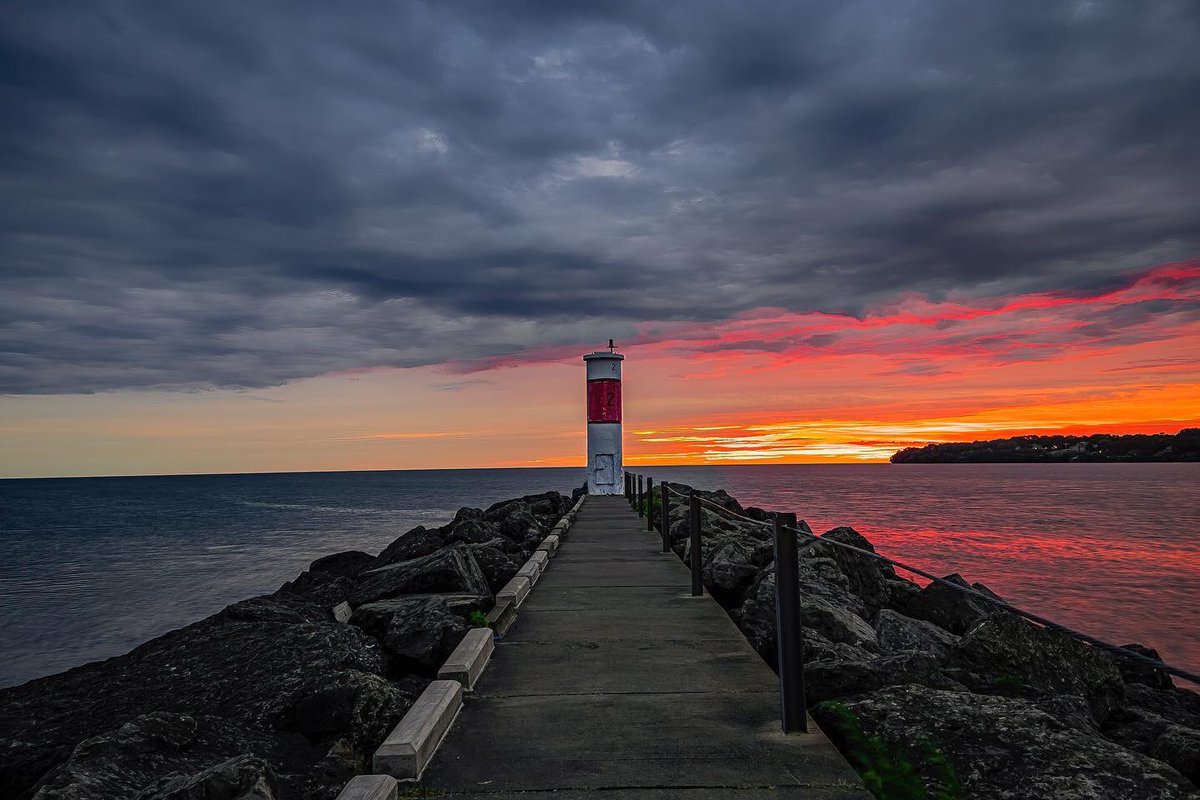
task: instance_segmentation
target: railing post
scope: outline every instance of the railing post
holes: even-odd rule
[[[703,592],[701,569],[701,514],[699,497],[693,491],[690,497],[690,503],[689,514],[690,518],[689,533],[690,562],[691,574],[691,590],[692,596],[701,596]]]
[[[644,507],[643,503],[644,499],[643,482],[643,476],[640,474],[637,475],[637,509],[639,517],[643,516],[644,511]]]
[[[662,536],[662,552],[666,553],[670,551],[669,542],[670,516],[670,496],[669,483],[664,480],[661,484],[662,509],[661,513],[660,528]]]
[[[647,477],[647,507],[646,512],[647,530],[652,531],[654,527],[653,486],[653,478]]]
[[[623,494],[628,503],[630,499],[630,473],[624,471],[623,476]]]
[[[807,720],[805,700],[803,646],[800,610],[797,539],[794,531],[786,529],[785,525],[796,525],[794,515],[790,515],[790,522],[785,522],[785,515],[773,514],[773,528],[776,587],[777,649],[782,729],[785,734],[796,731],[807,732]]]

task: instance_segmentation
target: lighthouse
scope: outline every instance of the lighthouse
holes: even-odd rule
[[[583,356],[586,368],[587,410],[587,486],[589,494],[621,494],[624,479],[622,460],[622,397],[621,392],[623,355],[616,353],[614,344],[610,338],[608,351],[596,351]]]

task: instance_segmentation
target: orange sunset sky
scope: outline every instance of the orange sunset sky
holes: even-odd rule
[[[915,294],[901,295],[859,317],[789,313],[764,307],[722,324],[648,323],[624,340],[626,462],[633,465],[701,463],[878,463],[903,446],[1031,433],[1160,432],[1200,425],[1200,260],[1146,269],[1103,291],[933,301]],[[409,369],[372,369],[328,374],[259,390],[131,391],[2,398],[5,476],[544,466],[582,465],[584,442],[584,379],[579,347]]]

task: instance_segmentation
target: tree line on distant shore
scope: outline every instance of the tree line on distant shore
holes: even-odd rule
[[[1051,435],[1031,435],[983,441],[934,444],[900,450],[889,459],[893,463],[980,463],[1003,462],[1163,462],[1200,461],[1200,428],[1186,428],[1175,434],[1096,434],[1085,436]]]

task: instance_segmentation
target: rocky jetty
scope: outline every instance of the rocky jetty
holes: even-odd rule
[[[268,800],[334,798],[349,778],[363,771],[373,753],[478,616],[492,607],[494,592],[505,584],[570,506],[570,498],[551,492],[499,503],[485,510],[464,507],[449,524],[431,531],[420,527],[400,536],[377,556],[355,551],[326,556],[272,594],[239,602],[204,620],[154,639],[126,654],[0,691],[0,796],[6,800]]]
[[[1134,800],[1200,798],[1200,694],[1175,687],[1165,673],[1123,661],[1058,632],[1036,626],[985,601],[934,583],[923,587],[901,577],[883,562],[821,542],[801,550],[800,575],[807,698],[810,710],[880,797],[998,800]],[[734,519],[703,505],[702,575],[706,586],[766,661],[775,664],[775,577],[770,527]],[[669,536],[676,555],[689,558],[687,504],[674,503],[670,513]],[[744,508],[726,492],[698,492],[710,502],[756,521],[770,518],[761,508]],[[838,527],[820,536],[874,552],[870,543],[850,527]],[[986,586],[952,574],[948,580],[990,594]],[[1158,654],[1137,644],[1128,646],[1145,654]]]

